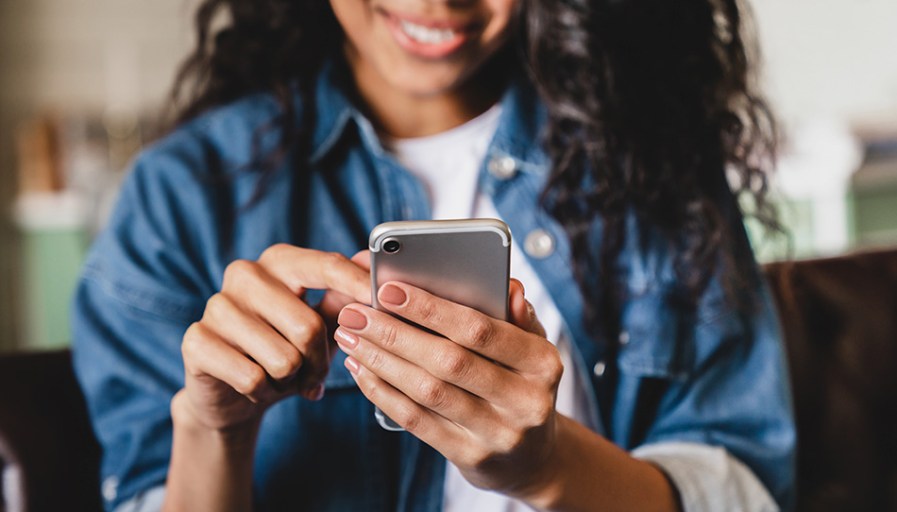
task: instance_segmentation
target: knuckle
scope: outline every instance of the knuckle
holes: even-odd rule
[[[470,344],[475,347],[480,348],[487,346],[491,341],[494,335],[494,326],[487,320],[480,318],[476,318],[469,323],[468,332],[468,339]]]
[[[448,404],[448,393],[447,386],[443,382],[433,379],[422,379],[418,386],[418,391],[420,399],[423,405],[431,409],[442,409]]]
[[[382,392],[379,382],[375,379],[372,380],[359,380],[358,382],[359,386],[370,401],[374,402],[378,401]],[[395,418],[392,419],[397,421]]]
[[[423,422],[423,415],[421,411],[412,407],[404,407],[399,410],[398,417],[395,419],[404,429],[410,433],[414,433],[419,432]]]
[[[519,430],[508,428],[504,428],[495,436],[494,447],[495,455],[506,455],[511,454],[518,450],[523,443],[524,434]]]
[[[324,320],[320,315],[314,314],[316,315],[310,315],[303,323],[308,332],[309,337],[313,338],[325,332],[327,328]]]
[[[313,328],[308,323],[303,321],[304,322],[293,322],[286,330],[285,335],[292,343],[304,343],[313,337]]]
[[[219,310],[222,306],[222,302],[226,300],[222,293],[213,294],[207,301],[205,308],[205,315],[210,315]]]
[[[326,252],[324,255],[325,261],[328,266],[334,267],[342,265],[350,261],[346,256],[338,252]]]
[[[540,386],[536,388],[531,388],[528,392],[524,394],[525,400],[521,401],[522,406],[518,410],[517,414],[515,415],[516,419],[511,426],[514,428],[524,431],[541,428],[551,420],[556,411],[554,394],[547,392]]]
[[[384,367],[385,363],[385,357],[383,353],[379,350],[373,349],[375,350],[371,350],[368,356],[368,365],[370,369],[375,371],[380,370]]]
[[[248,278],[257,275],[257,263],[243,259],[239,259],[232,262],[225,268],[222,288],[228,288],[239,287],[245,284]]]
[[[253,369],[246,372],[241,376],[236,389],[237,391],[246,396],[258,396],[264,388],[266,384],[266,373],[260,368],[254,365]]]
[[[384,348],[391,351],[395,351],[395,348],[398,343],[398,327],[392,322],[388,322],[387,325],[382,328],[382,335],[380,336],[381,342]]]
[[[434,321],[438,320],[439,314],[435,301],[429,298],[422,298],[416,301],[415,300],[417,313],[424,322],[430,324],[434,323]]]
[[[290,366],[286,359],[281,357],[275,358],[266,365],[267,372],[274,380],[281,380],[287,377],[290,373]]]
[[[546,424],[554,413],[555,407],[553,401],[548,396],[534,401],[531,409],[529,426],[534,427],[539,427]]]
[[[278,243],[268,247],[268,248],[264,250],[259,258],[259,262],[260,261],[268,263],[279,260],[284,253],[289,250],[290,245],[283,243]]]
[[[324,321],[319,316],[315,315],[291,324],[287,336],[292,342],[304,345],[315,339],[323,333],[326,329]]]
[[[322,254],[322,266],[323,270],[329,279],[332,280],[338,277],[339,270],[345,263],[349,261],[344,255],[336,252],[327,252]]]
[[[199,322],[195,322],[190,325],[183,335],[181,349],[183,353],[192,353],[193,349],[196,344],[201,342],[203,328]]]
[[[205,329],[200,323],[196,322],[188,328],[183,337],[181,347],[181,353],[186,369],[190,374],[195,376],[201,373],[194,362],[201,360],[204,351],[202,347],[208,342],[205,336]]]
[[[334,288],[340,288],[344,287],[346,278],[343,274],[345,271],[347,264],[353,265],[345,255],[335,252],[322,253],[322,260],[321,269],[325,282]]]
[[[289,349],[286,353],[286,360],[289,365],[291,373],[293,372],[302,366],[304,357],[300,351],[294,347],[289,347]]]
[[[270,368],[269,371],[272,377],[278,380],[285,379],[294,373],[301,363],[301,356],[298,350],[292,347],[287,347],[281,356],[275,359]]]
[[[231,299],[223,293],[216,293],[209,298],[207,302],[203,317],[212,321],[213,323],[218,322],[226,322],[231,318],[231,314],[235,308]]]
[[[470,372],[472,364],[472,359],[468,354],[460,350],[452,350],[446,352],[442,357],[439,363],[443,375],[448,379],[456,382],[468,376]]]
[[[557,349],[552,345],[549,354],[542,359],[541,369],[540,374],[544,383],[554,390],[559,384],[564,371],[564,366]]]

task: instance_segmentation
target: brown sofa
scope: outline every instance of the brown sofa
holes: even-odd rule
[[[798,432],[798,510],[815,511],[897,511],[897,251],[883,251],[830,259],[769,265],[766,270],[778,304],[784,330],[791,372]]]
[[[798,471],[798,510],[803,511],[897,511],[897,249],[830,259],[773,264],[766,269],[782,318],[792,375],[799,440]],[[27,511],[98,510],[101,505],[97,473],[99,449],[90,429],[83,401],[73,377],[68,352],[0,356],[0,468],[20,476],[7,479],[6,492],[17,495]],[[10,510],[9,497],[0,493],[0,512]]]

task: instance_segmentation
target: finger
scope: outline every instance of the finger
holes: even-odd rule
[[[257,362],[271,378],[283,384],[294,378],[303,362],[302,355],[299,350],[285,339],[269,325],[239,308],[227,295],[220,293],[209,299],[203,318],[203,325]]]
[[[283,310],[270,310],[265,318],[284,337],[301,352],[303,360],[302,367],[297,375],[299,388],[303,390],[310,390],[322,385],[329,371],[332,355],[330,344],[328,338],[328,328],[324,320],[315,310],[302,301],[298,301],[292,308],[292,317],[288,318]]]
[[[365,270],[370,271],[370,250],[365,249],[356,253],[356,254],[352,256],[351,261],[357,265]]]
[[[341,310],[349,304],[358,302],[353,299],[353,298],[335,291],[328,291],[317,308],[321,315],[330,322],[335,322]]]
[[[510,321],[515,325],[529,332],[542,337],[546,336],[545,330],[541,323],[538,319],[532,306],[525,298],[523,285],[518,281],[512,280],[509,299]],[[514,286],[515,281],[518,285]]]
[[[318,313],[303,301],[295,296],[284,284],[273,277],[260,265],[250,263],[238,275],[232,272],[225,295],[276,330],[278,334],[298,350],[302,357],[301,370],[298,384],[301,389],[311,389],[322,383],[328,373],[331,359],[329,343],[327,341],[327,327]],[[252,290],[252,293],[239,293],[243,290]]]
[[[201,323],[194,323],[185,334],[181,349],[187,375],[197,379],[211,378],[222,382],[254,403],[262,403],[271,401],[281,393],[271,387],[264,369],[257,363],[247,358],[245,354],[233,346],[222,337]],[[186,386],[190,385],[189,377]]]
[[[282,282],[297,296],[307,288],[333,290],[349,296],[358,302],[369,303],[371,298],[370,276],[368,272],[341,254],[333,252],[325,252],[296,247],[286,244],[278,244],[267,248],[259,259],[259,263],[265,267],[273,276]]]
[[[341,332],[363,337],[389,353],[422,368],[431,375],[441,380],[452,384],[491,403],[502,403],[518,389],[525,384],[518,374],[483,357],[443,337],[432,334],[412,326],[388,314],[357,304],[346,307],[340,314]]]
[[[519,293],[525,296],[525,289],[523,283],[519,280],[515,278],[511,278],[509,281],[509,295],[513,295],[515,293]]]
[[[356,301],[352,297],[336,291],[328,290],[324,297],[317,308],[328,322],[328,326],[332,325],[340,312],[345,306]],[[352,256],[351,261],[365,270],[370,270],[370,250],[363,250]],[[371,301],[365,301],[366,304]]]
[[[335,337],[342,350],[367,369],[421,406],[453,422],[472,430],[482,429],[495,419],[495,414],[489,403],[449,383],[435,377],[420,367],[384,350],[369,340],[338,328]]]
[[[425,408],[367,369],[352,357],[348,357],[344,364],[350,372],[364,395],[386,415],[407,431],[447,457],[453,454],[453,447],[467,446],[467,436],[462,428],[452,422]]]
[[[388,310],[404,318],[444,336],[456,343],[488,358],[515,369],[522,369],[539,361],[545,355],[547,340],[523,331],[511,324],[490,317],[473,309],[435,296],[421,289],[400,282],[389,282],[380,287],[378,296],[379,302]]]

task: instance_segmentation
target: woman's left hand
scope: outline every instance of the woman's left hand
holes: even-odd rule
[[[472,484],[525,500],[546,476],[535,468],[548,468],[556,446],[558,415],[555,409],[556,394],[563,368],[557,349],[548,341],[531,305],[525,300],[522,284],[512,279],[510,294],[510,322],[496,320],[475,310],[442,299],[404,283],[388,282],[378,291],[378,298],[385,310],[438,334],[433,334],[385,313],[356,303],[342,309],[335,337],[340,347],[350,356],[345,361],[363,393],[390,418],[452,461]]]

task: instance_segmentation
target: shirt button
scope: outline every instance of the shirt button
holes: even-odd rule
[[[118,478],[114,476],[110,476],[103,480],[101,488],[101,493],[105,500],[112,501],[116,499],[119,482]]]
[[[599,361],[594,365],[593,369],[593,373],[595,377],[603,377],[606,371],[606,363],[603,361]]]
[[[503,180],[511,178],[515,173],[517,169],[517,163],[512,157],[506,156],[501,157],[495,157],[490,160],[488,167],[489,172],[496,178]]]
[[[527,236],[524,242],[524,249],[528,255],[534,258],[541,259],[545,258],[552,254],[554,250],[554,241],[551,235],[542,229],[537,229],[530,232]]]
[[[630,336],[628,332],[624,330],[620,332],[618,339],[620,345],[624,345],[628,344],[630,340]]]

